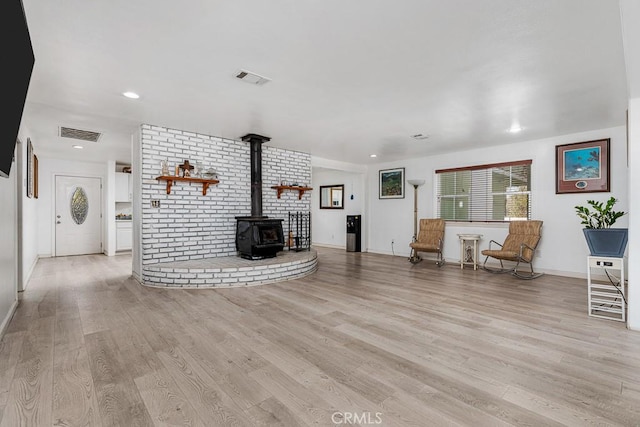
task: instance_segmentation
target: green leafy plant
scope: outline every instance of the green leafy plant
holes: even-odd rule
[[[584,206],[575,206],[578,217],[583,221],[580,223],[589,229],[597,229],[610,228],[616,221],[619,218],[626,214],[626,212],[620,211],[614,211],[613,208],[617,200],[612,196],[606,203],[592,200],[587,200],[587,203],[591,208]]]

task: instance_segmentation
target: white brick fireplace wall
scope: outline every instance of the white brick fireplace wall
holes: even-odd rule
[[[236,216],[251,216],[250,187],[250,143],[144,124],[141,128],[142,178],[141,200],[142,206],[141,231],[142,265],[236,255],[235,240]],[[272,218],[283,218],[285,241],[288,233],[288,212],[309,212],[313,192],[306,192],[299,201],[297,191],[284,191],[278,200],[276,191],[270,187],[283,181],[305,185],[311,185],[311,158],[309,154],[272,147],[267,143],[262,145],[263,214]],[[172,173],[176,165],[188,160],[193,166],[199,161],[205,168],[212,167],[218,174],[219,184],[210,186],[206,195],[202,196],[202,184],[186,182],[174,182],[170,194],[166,194],[166,182],[154,179],[161,174],[161,160],[168,160]],[[161,206],[156,208],[151,205],[152,200],[158,200]]]

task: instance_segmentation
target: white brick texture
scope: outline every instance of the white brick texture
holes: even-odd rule
[[[251,215],[250,190],[250,143],[150,125],[141,125],[142,163],[142,201],[141,236],[143,265],[150,265],[159,263],[236,255],[235,240],[236,216],[247,216]],[[309,212],[312,192],[308,191],[298,200],[298,191],[284,191],[278,200],[276,190],[270,188],[282,181],[304,185],[311,185],[311,158],[309,154],[272,147],[267,144],[262,145],[262,182],[263,214],[272,218],[282,218],[286,244],[289,212]],[[193,166],[198,162],[206,169],[210,167],[216,170],[220,183],[209,187],[206,195],[202,196],[202,184],[174,181],[170,194],[166,194],[166,182],[155,180],[161,173],[161,160],[167,160],[173,173],[176,165],[188,160]],[[160,208],[151,207],[151,200],[160,200]],[[166,276],[155,278],[166,281]]]

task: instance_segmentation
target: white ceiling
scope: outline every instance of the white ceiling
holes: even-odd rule
[[[126,161],[130,159],[130,135],[141,122],[236,139],[249,132],[271,136],[271,145],[307,152],[319,157],[363,164],[390,161],[488,145],[499,145],[625,124],[627,97],[626,80],[618,0],[359,0],[269,0],[192,0],[185,2],[162,0],[61,1],[23,0],[36,59],[23,120],[41,156]],[[102,140],[75,151],[69,147],[78,141],[57,138],[58,125],[103,132]],[[262,86],[248,84],[233,77],[242,68],[272,79]],[[517,135],[505,132],[515,121],[525,129]],[[142,95],[137,101],[124,98],[120,93],[130,90]],[[429,139],[416,141],[409,135],[427,133]]]

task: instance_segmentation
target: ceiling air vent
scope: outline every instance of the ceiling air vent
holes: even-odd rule
[[[266,77],[244,70],[240,70],[235,77],[245,82],[253,84],[262,85],[272,80]]]
[[[100,138],[102,134],[97,132],[90,131],[71,128],[65,127],[59,127],[59,136],[61,137],[74,139],[93,142],[97,142]]]

